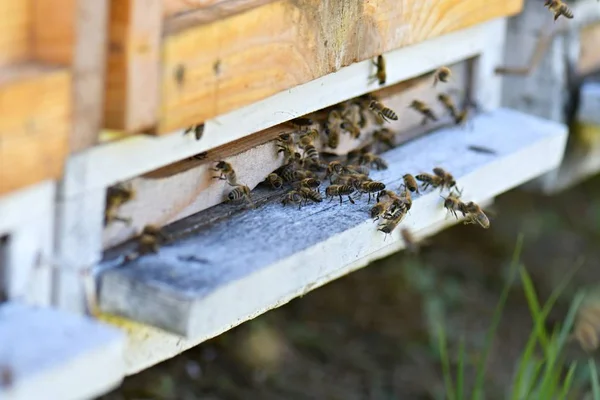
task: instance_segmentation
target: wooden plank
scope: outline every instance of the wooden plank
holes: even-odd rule
[[[256,7],[275,1],[276,0],[163,0],[163,14],[164,18],[172,17],[181,14],[186,14],[184,18],[188,18],[195,23],[205,23],[209,22],[243,12]]]
[[[110,13],[109,42],[104,116],[106,128],[140,132],[155,126],[159,103],[159,95],[160,41],[162,30],[162,0],[110,0]]]
[[[598,47],[598,43],[600,43],[600,23],[599,23],[583,28],[580,35],[580,54],[577,66],[578,74],[585,75],[593,72],[600,71],[600,52],[597,51]]]
[[[124,338],[122,333],[115,329],[87,318],[72,315],[47,308],[33,308],[14,303],[7,303],[0,306],[0,343],[7,344],[0,347],[0,366],[11,371],[12,383],[8,385],[0,385],[0,398],[5,400],[46,399],[74,400],[86,398],[94,398],[117,386],[123,378],[124,368],[123,358]],[[43,340],[40,340],[40,332],[43,332]]]
[[[263,99],[338,70],[357,61],[369,59],[381,53],[418,43],[437,36],[520,11],[522,0],[512,0],[491,3],[483,0],[464,2],[445,0],[433,3],[411,1],[403,7],[396,7],[397,2],[390,0],[348,3],[340,1],[322,3],[315,0],[287,0],[272,3],[214,23],[181,29],[176,20],[168,22],[162,52],[161,97],[159,133],[166,133],[198,123]]]
[[[192,135],[183,135],[181,130],[159,137],[139,135],[95,147],[72,157],[73,168],[68,166],[65,178],[64,196],[69,197],[76,194],[106,187],[121,181],[127,180],[192,156],[243,138],[251,134],[348,99],[376,90],[378,86],[369,84],[367,77],[373,73],[371,59],[341,69],[335,73],[320,78],[206,122],[204,134],[200,141],[196,141]],[[495,32],[496,22],[490,22],[387,53],[386,57],[388,80],[384,87],[393,85],[436,69],[495,49],[486,47],[490,34]],[[406,59],[414,60],[407,64]]]
[[[31,55],[30,40],[30,26],[32,22],[32,15],[30,11],[31,0],[0,0],[0,15],[9,16],[2,19],[0,23],[0,67],[14,63],[22,62],[28,59]]]
[[[111,247],[137,235],[147,223],[163,226],[223,202],[230,187],[224,182],[211,179],[214,174],[210,169],[220,160],[226,160],[234,165],[239,180],[251,188],[255,187],[270,173],[283,164],[283,157],[278,154],[274,139],[280,133],[290,131],[291,127],[287,123],[278,126],[210,151],[205,161],[187,160],[134,179],[128,182],[136,193],[136,198],[120,207],[119,214],[132,220],[130,225],[119,222],[111,223],[104,231],[103,248]],[[432,130],[431,126],[425,127],[421,125],[422,119],[419,114],[408,108],[411,101],[417,98],[430,104],[437,116],[444,116],[446,111],[436,98],[438,89],[432,88],[432,75],[426,75],[396,85],[375,93],[386,106],[395,110],[398,115],[398,120],[385,125],[396,133],[397,142],[405,141],[426,129]],[[468,84],[467,67],[468,61],[451,65],[454,77],[453,81],[443,86],[445,91],[459,90],[466,94]],[[364,128],[360,140],[353,140],[347,135],[342,135],[342,142],[338,148],[338,154],[345,154],[350,150],[372,139],[371,132],[378,128],[371,125]],[[452,123],[448,117],[443,123]]]
[[[70,131],[71,99],[71,75],[66,69],[48,68],[35,64],[26,64],[12,67],[6,67],[0,71],[0,107],[2,114],[0,121],[0,194],[51,178],[56,178],[62,175],[64,160],[68,151],[68,136]]]
[[[104,85],[107,30],[108,0],[34,0],[33,5],[34,22],[33,29],[33,53],[36,60],[49,63],[59,64],[71,67],[73,78],[73,128],[70,135],[69,146],[71,152],[77,152],[96,144],[101,125],[104,102]]]
[[[369,206],[362,200],[355,205],[324,202],[301,210],[294,207],[282,207],[279,201],[272,201],[253,210],[239,210],[231,216],[231,205],[220,205],[193,216],[167,229],[167,233],[186,229],[191,235],[162,248],[158,254],[143,257],[124,265],[118,253],[109,255],[100,276],[100,304],[103,311],[120,315],[182,335],[193,341],[205,340],[269,309],[278,306],[307,291],[330,275],[338,276],[351,264],[401,240],[398,230],[386,239],[368,217]],[[481,202],[557,167],[562,157],[567,135],[566,126],[505,109],[500,109],[475,118],[473,132],[447,128],[420,138],[382,154],[390,169],[372,173],[373,179],[384,182],[390,188],[397,189],[404,173],[419,173],[440,165],[454,174],[465,199]],[[434,190],[413,197],[413,207],[402,225],[417,233],[446,219],[446,213],[442,206],[438,191]],[[496,151],[495,155],[472,152],[467,149],[472,144],[483,145]],[[278,245],[283,239],[286,246]]]

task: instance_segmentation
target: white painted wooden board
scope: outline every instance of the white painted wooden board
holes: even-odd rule
[[[119,266],[119,258],[106,262],[100,275],[100,306],[103,311],[120,315],[168,330],[186,337],[190,343],[197,343],[217,335],[244,321],[282,304],[329,280],[347,273],[352,265],[364,265],[360,260],[370,260],[377,254],[385,254],[385,249],[400,249],[399,230],[386,239],[368,217],[369,207],[365,199],[355,205],[324,202],[299,210],[295,207],[283,207],[277,202],[270,202],[256,209],[231,214],[231,205],[222,204],[180,222],[199,230],[190,237],[162,248],[159,254],[143,257],[131,263]],[[474,118],[474,130],[456,128],[444,129],[382,154],[391,167],[386,171],[373,172],[372,177],[387,184],[389,188],[397,189],[405,172],[416,174],[440,166],[453,173],[464,192],[463,199],[482,202],[557,167],[561,160],[567,136],[566,126],[505,109],[501,109]],[[425,232],[447,220],[438,191],[428,191],[420,196],[415,196],[410,214],[402,224],[415,232]],[[466,150],[469,145],[485,146],[496,151],[497,155],[482,154]],[[218,213],[229,214],[227,218],[211,223],[209,228],[201,225]]]
[[[124,340],[123,333],[114,328],[89,319],[47,308],[35,308],[15,303],[5,303],[0,308],[0,368],[9,368],[12,376],[12,384],[5,386],[0,384],[0,400],[31,400],[35,399],[54,400],[77,400],[95,397],[108,391],[120,383],[124,375],[124,364],[123,360]]]
[[[371,60],[362,61],[343,68],[336,72],[278,94],[243,108],[228,113],[206,122],[203,137],[197,142],[192,134],[184,136],[181,131],[159,137],[140,135],[88,149],[71,157],[67,164],[64,189],[60,196],[65,198],[97,188],[103,188],[124,180],[130,179],[164,166],[231,142],[251,134],[292,119],[377,89],[404,81],[436,69],[483,53],[491,41],[498,41],[499,27],[504,26],[505,19],[498,19],[390,52],[385,54],[387,67],[387,84],[381,87],[376,83],[369,83],[368,77],[374,72]]]

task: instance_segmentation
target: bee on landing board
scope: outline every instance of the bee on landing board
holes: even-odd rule
[[[374,193],[378,193],[385,189],[386,185],[384,183],[375,181],[364,181],[358,185],[357,189],[359,193],[359,196],[365,193],[369,194],[368,195],[368,204],[370,203],[372,194]]]
[[[202,137],[205,129],[204,124],[196,124],[198,125],[193,125],[185,130],[183,134],[186,135],[193,132],[196,140],[200,140]]]
[[[427,121],[430,120],[433,122],[437,121],[438,119],[436,115],[428,105],[422,101],[418,100],[413,100],[408,107],[413,109],[422,115],[423,115],[422,125],[426,124]]]
[[[302,204],[305,200],[305,199],[301,192],[296,190],[292,190],[287,193],[284,196],[281,202],[284,207],[288,204],[298,204],[298,209],[301,209],[302,205]]]
[[[372,82],[378,81],[379,85],[384,85],[386,82],[387,73],[386,75],[386,64],[383,55],[379,55],[376,61],[372,61],[376,68],[376,73],[369,77],[369,83],[374,83]]]
[[[355,204],[355,202],[350,195],[355,192],[355,188],[350,185],[338,185],[334,184],[327,187],[325,193],[327,198],[331,198],[330,202],[337,196],[339,196],[340,204],[341,205],[343,200],[341,196],[348,196],[349,201],[353,204]]]
[[[214,179],[226,180],[231,186],[237,186],[237,179],[236,174],[231,164],[227,162],[223,161],[219,161],[216,165],[212,170],[215,171],[220,172],[219,176],[213,176],[213,180]]]
[[[282,177],[275,173],[270,173],[267,177],[265,181],[273,189],[279,189],[283,186],[284,182]]]
[[[451,78],[452,74],[450,68],[443,66],[442,66],[434,72],[434,78],[433,87],[437,86],[438,82],[440,82],[447,83],[450,78]]]
[[[307,135],[301,137],[299,142],[299,146],[303,151],[304,159],[312,163],[319,163],[319,154],[314,145],[311,137]]]
[[[544,7],[547,7],[550,11],[554,13],[554,21],[556,21],[561,15],[568,19],[573,19],[573,14],[571,10],[563,1],[559,0],[546,0]]]
[[[418,181],[422,182],[421,187],[425,190],[430,186],[434,188],[440,187],[442,184],[442,178],[436,175],[432,175],[427,173],[423,173],[416,175],[416,177],[415,177]]]
[[[239,204],[245,201],[251,206],[254,206],[251,197],[251,192],[249,187],[245,185],[237,185],[228,193],[227,198],[228,201],[234,204]]]
[[[413,175],[409,174],[405,174],[403,177],[404,187],[411,191],[411,192],[415,192],[419,195],[418,185]]]
[[[396,228],[402,221],[406,215],[406,212],[400,209],[398,210],[378,226],[378,231],[383,232],[386,236],[392,233]]]
[[[441,178],[441,187],[444,188],[451,189],[456,186],[456,181],[452,175],[443,169],[439,167],[434,167],[433,170],[434,174],[440,178]]]

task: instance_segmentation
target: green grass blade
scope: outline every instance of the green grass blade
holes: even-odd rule
[[[534,329],[533,331],[537,337],[545,353],[548,345],[548,337],[543,325],[537,323],[542,317],[542,313],[535,289],[531,279],[525,268],[521,267],[519,268],[521,277],[524,287],[524,291],[534,323]],[[545,316],[543,318],[545,321]]]
[[[453,380],[450,369],[450,365],[447,350],[447,345],[445,331],[443,325],[438,325],[438,344],[441,362],[442,364],[442,369],[445,388],[448,400],[454,400],[454,389]]]
[[[493,340],[501,318],[505,304],[515,277],[522,249],[523,239],[523,234],[519,234],[511,262],[509,273],[509,278],[504,287],[494,312],[491,325],[486,335],[486,342],[482,356],[477,364],[477,370],[476,379],[471,398],[474,400],[479,400],[482,395],[482,390],[484,383],[485,373],[487,361]]]
[[[598,378],[598,374],[595,362],[591,357],[588,361],[589,368],[590,370],[593,398],[595,400],[600,400],[600,384]]]
[[[577,363],[573,362],[569,368],[568,372],[563,383],[563,385],[562,389],[558,398],[558,400],[562,400],[566,399],[569,393],[573,380],[577,365]]]
[[[463,336],[460,341],[459,348],[459,356],[457,376],[456,383],[456,399],[461,400],[464,398],[464,383],[465,361],[465,340]]]

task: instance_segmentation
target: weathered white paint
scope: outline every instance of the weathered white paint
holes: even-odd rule
[[[106,392],[119,384],[124,376],[124,366],[123,355],[125,339],[123,333],[116,329],[89,319],[46,308],[34,308],[15,303],[5,303],[0,306],[0,367],[9,368],[13,376],[12,385],[5,387],[0,384],[0,400],[21,400],[44,399],[77,400],[96,397]]]
[[[158,137],[139,135],[116,142],[94,147],[72,157],[66,168],[64,195],[69,197],[75,194],[109,186],[120,181],[126,180],[172,163],[231,142],[253,133],[320,109],[380,88],[377,83],[369,83],[368,77],[374,71],[370,59],[343,68],[336,72],[290,89],[248,106],[221,116],[207,122],[202,140],[196,141],[191,134],[184,136],[181,131]],[[444,65],[451,64],[478,55],[487,49],[491,33],[498,33],[499,21],[491,21],[385,54],[387,67],[387,86],[415,77]]]
[[[502,77],[495,73],[495,68],[503,63],[504,59],[504,49],[506,37],[507,23],[507,18],[501,18],[488,22],[490,23],[484,33],[486,46],[485,50],[475,59],[474,66],[475,67],[472,93],[473,99],[484,110],[493,110],[501,106],[502,94]]]
[[[128,357],[128,372],[137,371],[217,335],[244,321],[285,303],[295,297],[384,255],[403,248],[398,231],[386,238],[368,218],[369,205],[362,201],[355,205],[326,202],[299,210],[273,203],[235,215],[204,228],[189,238],[162,248],[159,254],[145,257],[126,265],[111,269],[110,261],[100,276],[100,304],[104,311],[118,314],[184,335],[188,339],[170,340],[168,335],[151,342],[154,347],[149,350],[147,337],[140,345],[131,341]],[[554,168],[561,162],[567,134],[565,126],[512,111],[501,109],[476,117],[473,130],[444,129],[411,142],[383,154],[391,167],[387,170],[373,173],[373,178],[385,182],[391,189],[399,186],[402,173],[419,173],[440,165],[454,174],[466,200],[482,202]],[[417,233],[431,232],[453,220],[447,218],[437,191],[430,191],[415,197],[410,214],[402,224]],[[185,223],[202,226],[209,213],[226,213],[229,206],[224,204],[191,217]],[[497,155],[474,153],[466,149],[473,144],[495,149]],[[199,262],[183,261],[180,257],[193,256],[200,258]],[[120,261],[113,260],[112,268]]]
[[[0,235],[9,235],[9,241],[5,256],[6,281],[9,299],[17,299],[29,304],[45,305],[50,304],[52,285],[50,264],[48,260],[52,259],[54,234],[54,208],[56,185],[54,181],[45,181],[30,187],[9,194],[0,198]]]

